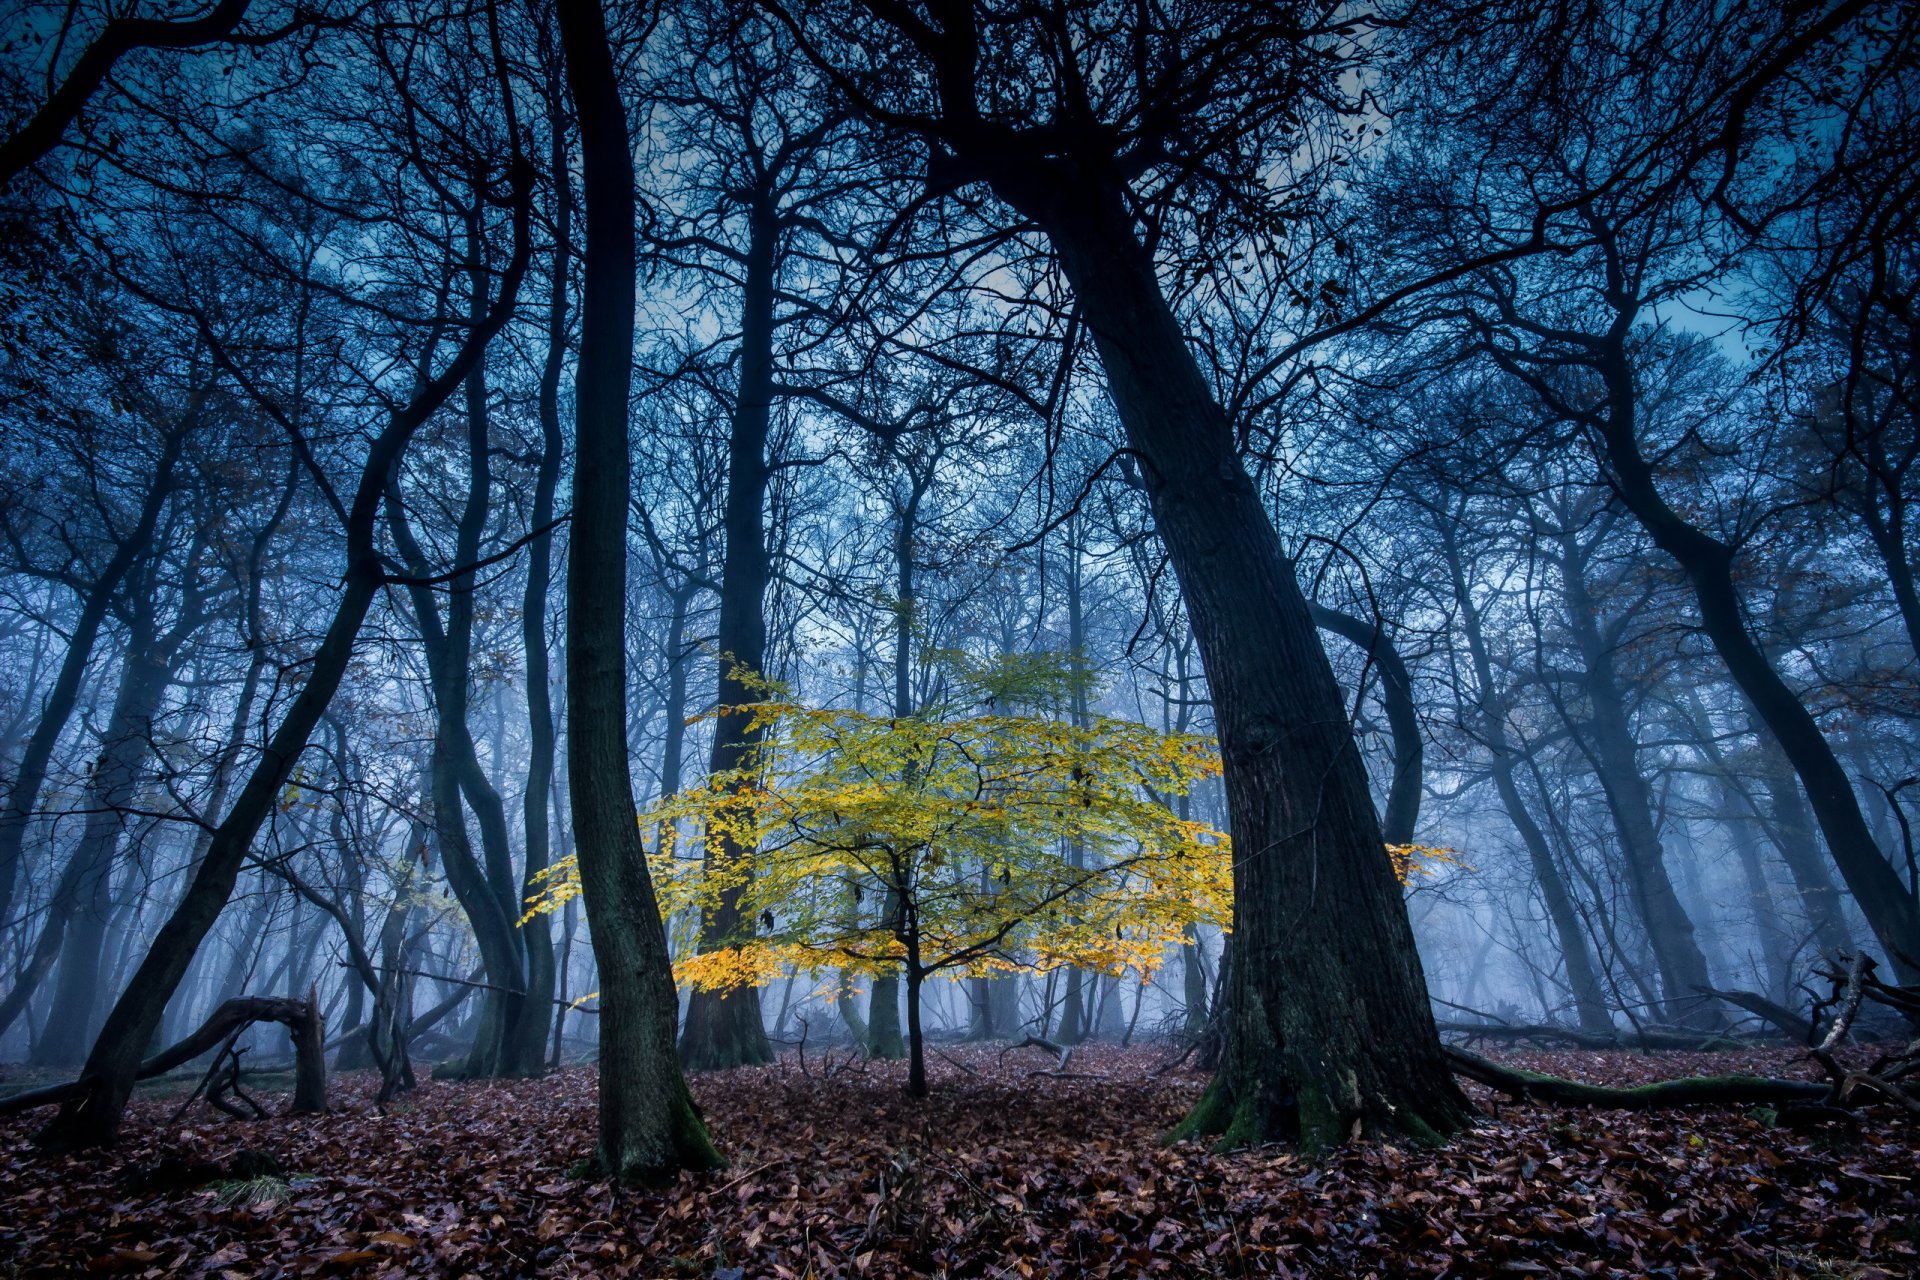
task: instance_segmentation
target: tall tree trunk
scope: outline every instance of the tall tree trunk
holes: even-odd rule
[[[164,505],[177,484],[173,473],[200,407],[197,392],[183,419],[168,433],[136,522],[84,593],[81,610],[72,628],[63,661],[44,703],[0,812],[0,922],[11,919],[24,840],[48,772],[54,750],[72,714],[100,629],[121,583],[139,558],[147,554]]]
[[[1920,981],[1920,903],[1904,885],[1875,842],[1850,779],[1807,706],[1781,676],[1749,630],[1735,576],[1736,550],[1688,521],[1667,502],[1639,442],[1637,389],[1628,345],[1638,308],[1623,305],[1608,333],[1595,340],[1593,360],[1607,391],[1602,409],[1588,416],[1615,491],[1659,548],[1675,559],[1690,583],[1702,626],[1732,677],[1797,773],[1835,865],[1903,982]]]
[[[1745,882],[1768,995],[1777,1000],[1790,1003],[1792,985],[1791,960],[1794,940],[1787,933],[1759,853],[1762,844],[1773,844],[1765,817],[1720,751],[1713,721],[1696,689],[1688,686],[1680,699],[1688,729],[1713,776],[1721,811],[1719,817]]]
[[[1236,451],[1233,430],[1194,360],[1160,289],[1153,259],[1134,233],[1119,175],[1109,168],[991,161],[977,153],[998,193],[1047,230],[1101,357],[1113,401],[1141,467],[1156,526],[1178,578],[1214,700],[1234,847],[1235,951],[1222,1066],[1183,1130],[1221,1134],[1229,1145],[1288,1135],[1312,1151],[1345,1141],[1355,1131],[1435,1139],[1465,1124],[1472,1112],[1442,1054],[1402,893],[1387,853],[1339,689],[1287,554]]]
[[[61,960],[45,1034],[36,1048],[36,1064],[73,1067],[84,1059],[103,994],[101,963],[112,905],[111,884],[120,838],[149,749],[151,725],[170,679],[168,664],[153,648],[154,637],[135,635],[127,651],[104,748],[93,772],[82,835],[49,909],[36,950],[56,950]],[[0,1031],[5,1029],[8,1013],[0,1009]],[[34,975],[21,974],[23,986]]]
[[[726,539],[717,638],[719,687],[709,770],[719,775],[746,765],[764,735],[743,707],[764,697],[756,682],[765,675],[766,643],[765,600],[770,574],[765,525],[769,471],[767,453],[772,391],[772,345],[778,241],[781,229],[773,193],[763,188],[753,193],[748,211],[749,240],[745,262],[739,380],[730,429],[725,516]],[[757,987],[693,991],[679,1048],[682,1061],[689,1069],[708,1070],[772,1062],[773,1053],[764,1028]],[[699,939],[702,952],[742,945],[750,940],[755,923],[739,910],[744,887],[728,891],[702,918]],[[708,832],[704,856],[709,868],[750,860],[756,851],[739,847],[728,832]]]
[[[571,187],[563,96],[556,85],[550,117],[551,147],[548,170],[555,189],[555,240],[550,275],[546,355],[540,384],[538,405],[542,439],[531,520],[535,535],[530,545],[522,612],[522,638],[526,661],[526,696],[529,727],[529,755],[523,805],[524,869],[521,897],[523,903],[545,887],[539,878],[551,864],[550,802],[556,755],[556,735],[547,634],[553,544],[552,533],[543,531],[554,521],[555,498],[564,450],[559,400],[570,323],[568,297],[571,256]],[[538,912],[520,925],[526,957],[526,1013],[516,1040],[507,1046],[509,1063],[516,1075],[537,1075],[547,1062],[546,1011],[551,1008],[557,980],[551,916]]]
[[[931,480],[931,474],[910,470],[907,494],[897,505],[892,542],[895,576],[892,715],[903,719],[918,712],[912,688],[912,647],[917,608],[917,589],[914,550],[920,506]],[[871,985],[867,1018],[866,1049],[870,1057],[889,1060],[907,1057],[908,1046],[902,1035],[900,970],[896,968],[877,973]],[[889,889],[883,901],[883,909],[897,930],[906,906],[897,890]]]
[[[689,1096],[675,1052],[677,1002],[664,927],[646,864],[632,790],[627,739],[625,621],[630,460],[628,405],[634,335],[636,256],[634,176],[627,124],[599,0],[564,0],[557,8],[567,73],[581,139],[586,238],[580,357],[576,377],[576,463],[568,564],[567,767],[581,880],[600,977],[599,1119],[597,1159],[605,1174],[619,1182],[652,1182],[721,1163]]]
[[[1654,823],[1652,796],[1641,768],[1617,669],[1612,637],[1602,635],[1597,610],[1586,581],[1587,551],[1572,530],[1560,533],[1563,603],[1586,671],[1581,686],[1587,696],[1593,761],[1619,838],[1631,897],[1645,927],[1662,988],[1665,1017],[1674,1022],[1712,1022],[1716,1019],[1697,993],[1712,986],[1709,966],[1697,940],[1695,927],[1669,876],[1660,838]]]

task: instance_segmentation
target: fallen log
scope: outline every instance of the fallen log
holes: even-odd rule
[[[141,1063],[135,1078],[146,1079],[162,1075],[221,1045],[228,1037],[252,1023],[277,1022],[287,1026],[295,1044],[295,1090],[288,1114],[310,1114],[327,1112],[324,1031],[317,1002],[275,997],[238,997],[222,1003],[199,1028],[180,1041]],[[0,1115],[9,1115],[61,1102],[84,1091],[80,1080],[24,1091],[0,1100]]]
[[[1816,1028],[1811,1020],[1780,1004],[1758,993],[1741,990],[1723,990],[1702,986],[1694,989],[1701,993],[1750,1012],[1776,1028],[1791,1042],[1802,1045],[1811,1044]]]
[[[1442,1048],[1453,1072],[1521,1100],[1625,1110],[1644,1110],[1693,1105],[1757,1105],[1794,1102],[1817,1102],[1828,1098],[1833,1090],[1827,1085],[1810,1081],[1794,1081],[1744,1075],[1690,1077],[1635,1086],[1617,1087],[1593,1085],[1544,1074],[1507,1067],[1450,1044]]]
[[[1039,1036],[1029,1035],[1020,1042],[1003,1047],[999,1056],[1002,1062],[1007,1053],[1029,1047],[1038,1048],[1056,1055],[1058,1059],[1056,1072],[1064,1072],[1068,1069],[1073,1051],[1071,1047],[1065,1046]]]
[[[1493,1040],[1509,1043],[1526,1040],[1564,1044],[1580,1049],[1601,1049],[1702,1050],[1745,1043],[1745,1038],[1720,1032],[1700,1032],[1650,1026],[1638,1031],[1609,1033],[1589,1032],[1553,1024],[1489,1024],[1466,1022],[1439,1022],[1436,1027],[1443,1033],[1463,1036],[1471,1040]]]

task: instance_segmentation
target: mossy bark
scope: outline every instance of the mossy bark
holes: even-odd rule
[[[1506,1067],[1465,1050],[1449,1047],[1446,1054],[1456,1072],[1513,1096],[1561,1104],[1630,1110],[1645,1110],[1694,1105],[1741,1106],[1793,1102],[1814,1102],[1828,1097],[1830,1086],[1812,1081],[1785,1080],[1737,1074],[1682,1078],[1626,1087],[1597,1086],[1550,1075]]]

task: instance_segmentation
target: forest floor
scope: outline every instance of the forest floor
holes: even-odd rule
[[[200,1112],[170,1124],[176,1101],[137,1101],[118,1151],[50,1161],[31,1149],[32,1115],[0,1123],[0,1277],[111,1274],[152,1277],[341,1275],[722,1277],[955,1276],[1455,1276],[1871,1277],[1920,1275],[1920,1130],[1883,1112],[1792,1131],[1732,1107],[1636,1114],[1491,1104],[1487,1123],[1438,1152],[1362,1144],[1313,1167],[1274,1147],[1217,1157],[1195,1142],[1163,1148],[1157,1140],[1199,1093],[1201,1077],[1185,1070],[1154,1078],[1163,1050],[1083,1048],[1072,1065],[1100,1079],[1032,1074],[1048,1054],[947,1047],[931,1060],[935,1096],[921,1104],[902,1096],[899,1065],[786,1060],[776,1067],[696,1077],[692,1087],[731,1166],[654,1193],[615,1190],[568,1175],[593,1144],[593,1070],[574,1067],[542,1082],[428,1083],[381,1115],[370,1107],[371,1077],[335,1076],[332,1115],[240,1123]],[[1610,1084],[1733,1070],[1804,1076],[1803,1054],[1762,1050],[1721,1054],[1506,1053],[1502,1061]],[[194,1186],[178,1161],[230,1162],[241,1148],[272,1154],[285,1174]]]

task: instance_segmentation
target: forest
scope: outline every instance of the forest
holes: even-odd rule
[[[1877,0],[0,0],[0,1274],[11,1276],[1425,1276],[1894,1277],[1920,1263],[1920,5]]]

